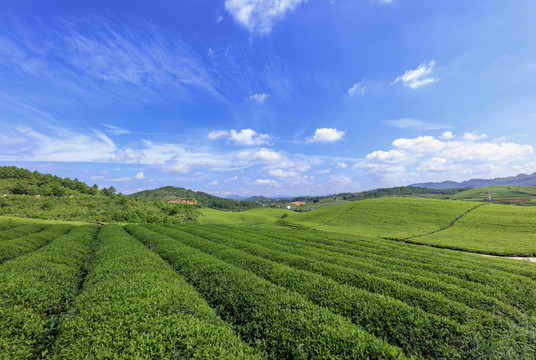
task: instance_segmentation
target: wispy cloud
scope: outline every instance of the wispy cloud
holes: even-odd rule
[[[0,64],[52,84],[54,89],[62,89],[70,92],[70,96],[82,95],[93,100],[102,99],[102,94],[125,101],[133,98],[138,101],[149,98],[153,99],[172,97],[176,100],[191,101],[193,94],[199,91],[217,98],[221,98],[216,85],[201,57],[176,34],[167,33],[145,22],[130,23],[114,18],[86,18],[82,20],[59,20],[42,29],[39,24],[26,25],[20,21],[12,23],[8,35],[0,36]]]
[[[211,131],[208,135],[209,140],[216,140],[222,138],[233,142],[238,145],[248,146],[259,145],[263,145],[269,143],[271,137],[267,134],[258,133],[251,129],[243,129],[239,131],[233,129],[231,130],[217,130]]]
[[[274,24],[278,21],[284,18],[286,14],[305,2],[305,0],[225,0],[225,8],[233,17],[236,21],[252,32],[257,32],[261,34],[266,34],[270,33]]]
[[[417,69],[405,71],[403,75],[400,76],[395,79],[395,83],[400,82],[404,85],[412,89],[416,89],[425,85],[430,84],[439,80],[439,79],[430,76],[435,66],[436,63],[433,59],[426,64],[421,64]]]
[[[365,89],[364,87],[360,82],[356,83],[349,89],[348,90],[348,95],[352,97],[356,95],[361,95],[362,97],[365,93]]]
[[[387,120],[383,122],[385,125],[398,128],[408,128],[420,130],[433,130],[448,129],[452,127],[448,125],[438,124],[423,121],[418,119],[410,118],[400,118],[402,119],[391,120]]]
[[[264,103],[264,102],[269,96],[269,95],[265,93],[260,93],[262,94],[255,94],[250,96],[249,99],[253,100],[259,103]]]

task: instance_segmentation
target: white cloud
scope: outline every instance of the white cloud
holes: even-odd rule
[[[101,124],[106,128],[108,128],[105,131],[113,135],[120,135],[132,133],[128,130],[124,129],[120,127],[114,126],[113,125]]]
[[[394,1],[392,0],[374,0],[380,4],[384,5],[386,4],[390,4]]]
[[[107,181],[114,182],[128,182],[132,181],[132,178],[128,177],[122,177],[120,178],[110,179]]]
[[[28,126],[20,126],[0,123],[3,134],[8,139],[2,138],[0,157],[0,161],[43,161],[76,162],[108,161],[110,157],[117,149],[112,140],[102,133],[98,131],[93,131],[77,132],[61,127],[50,126],[44,130],[46,134],[42,131],[38,131]]]
[[[219,185],[219,182],[216,180],[212,181],[207,184],[210,186],[215,186]]]
[[[270,164],[277,163],[281,163],[289,160],[285,156],[278,152],[266,148],[262,148],[256,151],[245,151],[241,152],[237,155],[237,159],[241,160],[245,160]]]
[[[271,137],[267,134],[260,134],[251,129],[242,129],[241,131],[231,130],[229,138],[237,144],[250,146],[253,145],[262,145],[268,143]]]
[[[290,171],[281,169],[273,169],[269,170],[269,175],[275,177],[279,178],[283,178],[298,177],[299,175],[298,173],[294,171]]]
[[[476,132],[472,132],[470,133],[468,132],[463,134],[463,139],[471,141],[475,141],[484,139],[488,138],[486,134],[479,134]]]
[[[306,0],[225,0],[225,8],[233,17],[236,21],[247,28],[250,32],[257,32],[261,34],[266,34],[270,33],[273,26],[276,22],[284,18],[286,13],[293,10]]]
[[[225,130],[217,130],[211,131],[208,135],[209,140],[216,140],[222,138],[232,141],[239,145],[249,146],[256,145],[263,145],[269,143],[271,138],[268,134],[264,134],[258,133],[251,129],[243,129],[239,131],[233,129],[229,131]]]
[[[403,75],[400,76],[395,79],[395,83],[401,82],[406,86],[412,89],[416,89],[425,85],[435,82],[440,79],[428,76],[432,73],[436,61],[432,60],[425,64],[421,64],[417,69],[413,70],[409,70],[405,71]]]
[[[269,179],[257,179],[253,182],[248,184],[251,185],[258,185],[275,187],[280,185],[277,181]]]
[[[451,128],[451,126],[431,123],[423,121],[418,119],[408,118],[400,118],[402,119],[391,120],[387,120],[383,122],[385,125],[398,128],[410,128],[422,130],[429,130],[446,129]]]
[[[259,103],[264,103],[264,102],[269,96],[269,95],[265,93],[260,93],[262,94],[255,94],[250,96],[249,99],[253,100]]]
[[[134,177],[134,179],[139,180],[144,180],[146,179],[144,173],[142,172],[138,172]]]
[[[439,137],[439,139],[445,140],[449,140],[454,138],[455,137],[453,133],[450,131],[445,131],[447,132],[443,132]]]
[[[91,176],[89,179],[92,181],[103,180],[104,178],[105,177],[101,175],[99,176]]]
[[[213,130],[215,131],[211,131],[208,135],[208,138],[211,140],[216,140],[222,137],[228,136],[229,135],[229,131],[225,130]]]
[[[344,162],[340,162],[337,164],[337,168],[340,168],[345,169],[349,166]]]
[[[165,173],[171,173],[186,174],[191,173],[192,169],[191,165],[182,161],[177,157],[179,156],[175,156],[167,160],[162,164],[159,166],[160,170],[161,171]]]
[[[330,173],[330,169],[324,169],[322,170],[315,171],[317,172],[315,173],[321,175]]]
[[[132,149],[128,147],[125,148],[116,150],[113,154],[110,155],[110,161],[119,162],[138,162],[142,159],[144,155],[142,151],[137,151]]]
[[[320,128],[315,131],[315,133],[312,137],[307,139],[308,142],[334,142],[342,139],[346,132],[338,130],[334,128]]]
[[[363,96],[365,93],[365,88],[363,87],[361,83],[356,83],[349,89],[348,90],[348,95],[352,97],[356,95],[356,94],[359,95]]]
[[[534,153],[533,146],[507,142],[483,142],[484,137],[475,133],[469,133],[464,135],[462,140],[455,140],[455,135],[448,131],[437,138],[430,136],[421,136],[409,139],[401,138],[393,141],[393,148],[387,151],[377,150],[368,154],[356,167],[368,176],[376,181],[375,186],[379,183],[383,186],[401,185],[414,182],[452,180],[459,181],[474,177],[493,177],[509,175],[515,167],[526,162],[528,157]]]

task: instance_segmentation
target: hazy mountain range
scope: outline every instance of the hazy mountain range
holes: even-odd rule
[[[536,186],[536,173],[528,175],[526,174],[521,174],[511,177],[488,179],[473,179],[461,182],[450,181],[421,183],[412,184],[411,186],[422,187],[434,189],[445,189],[463,187],[471,187],[473,188],[496,185],[508,185],[531,186]]]

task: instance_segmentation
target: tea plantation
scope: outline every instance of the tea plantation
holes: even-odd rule
[[[532,208],[444,200],[416,199],[371,199],[301,214],[271,209],[256,209],[238,214],[205,212],[205,224],[111,224],[100,226],[0,218],[0,359],[264,359],[534,359],[536,355],[536,263],[494,258],[437,247],[441,246],[490,253],[529,254],[536,248]]]

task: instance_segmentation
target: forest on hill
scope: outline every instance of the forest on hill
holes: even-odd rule
[[[201,191],[195,191],[179,187],[169,186],[162,187],[152,190],[146,190],[135,193],[129,196],[156,201],[154,200],[167,201],[179,198],[184,199],[196,199],[198,207],[230,211],[240,211],[260,207],[261,205],[254,201],[226,199],[205,193]]]
[[[97,185],[90,186],[76,179],[69,179],[10,166],[0,167],[0,215],[49,220],[56,220],[79,221],[101,223],[111,222],[128,223],[188,223],[195,222],[200,214],[197,208],[190,205],[180,204],[169,204],[163,201],[154,201],[117,194],[113,187],[105,188],[99,190]]]
[[[383,188],[355,193],[342,193],[326,196],[305,196],[292,198],[290,201],[303,201],[309,203],[314,203],[327,198],[337,198],[348,201],[353,201],[384,197],[403,197],[412,196],[423,197],[428,196],[436,198],[447,198],[455,194],[468,190],[469,188],[434,189],[411,186],[401,186],[403,187]]]

